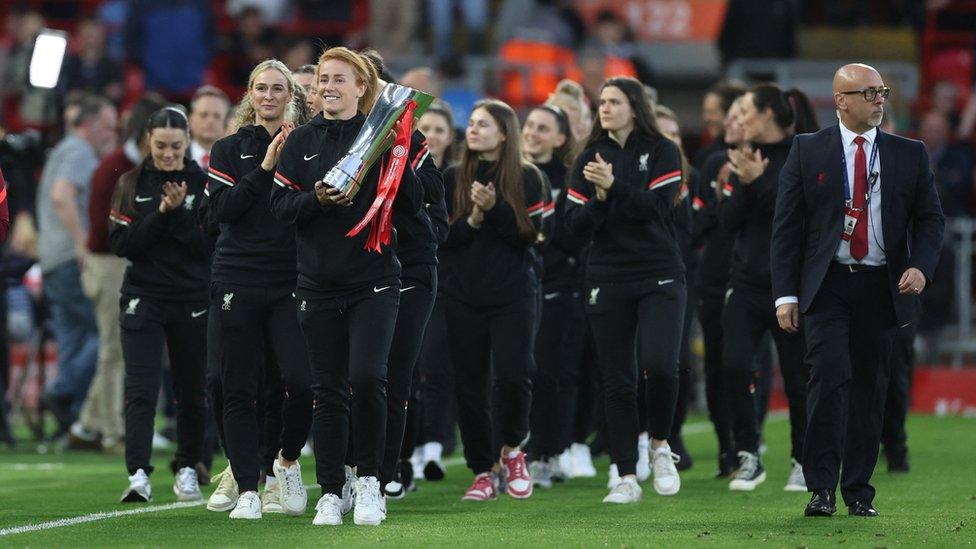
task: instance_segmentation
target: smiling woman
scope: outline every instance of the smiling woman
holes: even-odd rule
[[[275,184],[271,193],[271,211],[278,220],[294,226],[297,237],[297,314],[309,356],[315,405],[312,425],[317,477],[323,494],[316,506],[315,525],[338,525],[351,505],[351,470],[344,470],[349,444],[356,469],[354,523],[377,526],[384,518],[379,479],[387,410],[387,363],[399,309],[401,265],[392,245],[375,252],[365,250],[369,230],[347,238],[346,233],[364,217],[376,194],[380,168],[392,155],[387,152],[362,179],[355,201],[321,180],[344,157],[362,129],[379,87],[376,70],[365,58],[344,47],[328,49],[319,60],[317,89],[323,101],[323,113],[293,131],[284,145],[274,176]],[[423,190],[412,165],[405,167],[393,211],[415,212],[423,207]],[[349,415],[356,417],[356,429],[350,434]]]
[[[131,260],[122,288],[120,323],[125,372],[125,446],[129,485],[122,497],[122,502],[146,502],[153,498],[149,480],[155,406],[159,390],[163,348],[168,348],[177,405],[177,453],[171,467],[177,476],[174,491],[182,502],[202,499],[194,466],[201,459],[206,401],[204,388],[205,334],[210,251],[207,238],[196,220],[196,209],[203,195],[206,177],[195,161],[184,159],[189,137],[187,117],[176,107],[167,107],[152,114],[146,124],[150,156],[120,179],[112,201],[110,242],[113,253]]]

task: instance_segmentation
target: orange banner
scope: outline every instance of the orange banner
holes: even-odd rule
[[[672,41],[711,42],[717,40],[721,29],[728,0],[576,0],[576,6],[580,14],[588,24],[592,24],[600,11],[611,10],[619,14],[629,24],[637,39],[641,41]]]

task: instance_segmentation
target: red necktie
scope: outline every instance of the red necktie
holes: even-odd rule
[[[209,167],[210,155],[210,153],[205,153],[202,158],[201,160],[203,165],[201,167],[205,170]]]
[[[854,162],[854,185],[852,203],[853,208],[862,210],[856,225],[850,245],[850,252],[853,259],[860,262],[868,253],[868,246],[867,231],[869,214],[866,203],[867,185],[868,187],[867,176],[866,157],[863,145],[866,140],[863,136],[858,136],[853,140],[857,146]]]

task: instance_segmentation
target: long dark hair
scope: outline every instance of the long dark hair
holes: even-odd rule
[[[454,125],[454,118],[453,113],[449,105],[441,100],[435,99],[424,114],[429,113],[440,116],[445,119],[449,131],[452,135],[452,138],[446,147],[441,162],[443,164],[437,168],[442,169],[453,164],[457,153],[457,142],[456,138],[457,130]]]
[[[537,110],[542,110],[548,112],[553,115],[557,123],[557,131],[565,137],[564,143],[553,151],[554,157],[567,167],[571,166],[575,158],[576,143],[573,135],[570,121],[567,112],[557,105],[545,104],[537,107]]]
[[[541,182],[541,174],[533,164],[523,161],[520,142],[521,134],[519,121],[515,112],[507,103],[494,99],[485,99],[475,103],[472,112],[482,108],[496,121],[505,140],[501,143],[499,158],[496,164],[493,180],[500,198],[505,200],[515,212],[518,234],[527,242],[536,242],[537,232],[530,219],[525,205],[523,174],[525,169],[534,170]],[[470,198],[470,191],[479,162],[478,152],[470,150],[466,145],[461,148],[460,159],[457,167],[453,200],[454,219],[460,219],[470,214],[474,205]]]
[[[646,137],[664,139],[671,142],[661,131],[658,125],[654,109],[643,84],[635,78],[622,76],[607,79],[601,88],[601,93],[604,88],[611,86],[618,88],[625,96],[635,115],[635,126],[633,131]],[[603,129],[600,123],[596,122],[586,144],[586,147],[608,135],[608,131]],[[682,180],[684,181],[686,170],[686,162],[682,159]],[[671,205],[676,206],[681,203],[680,192]]]
[[[601,92],[606,87],[616,87],[625,95],[631,108],[635,114],[635,124],[634,131],[647,137],[666,139],[657,124],[653,108],[648,98],[643,85],[635,78],[619,76],[607,79],[601,88]],[[608,131],[603,129],[598,120],[594,125],[590,135],[586,143],[586,147],[608,135]]]
[[[120,176],[113,195],[111,206],[113,211],[130,217],[135,214],[134,198],[138,181],[147,165],[152,162],[151,155],[147,155],[140,164]],[[155,128],[180,129],[188,133],[188,120],[184,112],[175,106],[168,106],[154,112],[148,119],[145,126],[145,138],[147,138]]]
[[[819,127],[811,101],[803,92],[795,88],[785,91],[777,85],[772,83],[764,83],[753,87],[750,92],[757,111],[762,112],[767,108],[772,110],[774,122],[781,128],[796,134],[809,133],[817,131]]]

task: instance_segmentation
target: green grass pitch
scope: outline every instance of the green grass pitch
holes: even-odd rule
[[[875,503],[882,517],[874,519],[848,517],[843,506],[833,518],[804,518],[801,513],[809,496],[782,491],[788,472],[788,424],[779,417],[766,427],[768,481],[753,493],[729,493],[726,482],[715,480],[715,438],[699,416],[690,420],[697,428],[685,440],[696,461],[693,469],[682,474],[682,491],[675,497],[656,496],[650,483],[644,483],[644,501],[633,506],[604,505],[606,459],[598,460],[599,478],[572,480],[548,490],[538,490],[529,501],[515,501],[503,495],[496,501],[483,503],[461,502],[459,498],[472,477],[462,464],[449,467],[447,480],[437,483],[420,482],[418,491],[388,505],[390,518],[380,527],[356,527],[348,515],[342,527],[312,527],[311,520],[319,489],[311,488],[309,511],[303,517],[267,516],[261,521],[232,521],[224,514],[207,512],[203,506],[172,508],[125,516],[107,515],[82,523],[10,534],[12,528],[141,507],[116,503],[126,483],[122,459],[83,453],[41,455],[32,452],[0,450],[0,546],[28,547],[150,546],[157,547],[247,546],[254,547],[356,546],[553,547],[723,546],[748,547],[960,547],[976,545],[976,420],[956,417],[911,416],[909,425],[912,471],[906,475],[887,474],[882,460],[874,477],[878,493]],[[171,477],[164,469],[169,457],[157,454],[153,509],[174,502]],[[306,482],[314,483],[314,461],[302,458]]]

